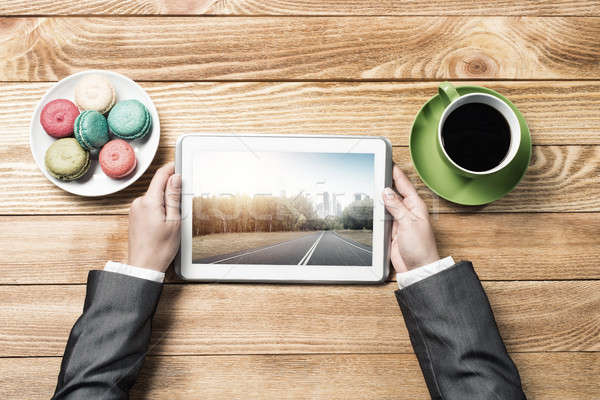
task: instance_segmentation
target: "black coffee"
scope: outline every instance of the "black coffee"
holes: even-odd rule
[[[504,116],[494,108],[488,105],[480,103],[469,103],[459,107],[449,114],[442,128],[442,144],[449,157],[457,164],[466,169],[477,172],[489,170],[500,164],[508,153],[511,139],[510,128]]]

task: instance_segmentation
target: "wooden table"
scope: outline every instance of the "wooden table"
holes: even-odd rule
[[[434,222],[442,254],[473,261],[491,301],[502,334],[518,367],[529,399],[600,399],[600,3],[596,0],[462,1],[243,0],[197,1],[3,0],[0,11],[0,149],[0,397],[4,399],[47,399],[53,390],[68,332],[82,309],[87,270],[102,268],[106,260],[126,260],[127,212],[131,200],[143,193],[155,168],[173,159],[175,137],[189,132],[357,134],[385,135],[394,143],[394,160],[404,168],[434,211]],[[421,399],[429,398],[393,294],[396,282],[377,287],[280,285],[184,284],[169,275],[155,320],[151,351],[133,393],[133,398],[286,399]],[[28,144],[29,121],[37,101],[54,82],[70,74],[92,68],[115,70],[137,80],[148,92],[158,107],[163,137],[151,170],[134,187],[107,198],[80,198],[61,191],[46,180],[33,161]],[[502,92],[522,110],[532,131],[533,157],[527,175],[512,194],[485,207],[463,208],[436,198],[415,175],[407,149],[410,122],[422,104],[435,92],[438,81],[448,79],[454,82],[473,81]]]

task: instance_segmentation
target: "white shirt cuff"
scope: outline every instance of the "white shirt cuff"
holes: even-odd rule
[[[133,266],[126,264],[110,261],[108,261],[103,269],[106,271],[117,273],[161,283],[164,281],[165,274],[162,272]]]
[[[399,288],[402,289],[408,286],[442,271],[449,268],[455,264],[452,256],[447,257],[434,262],[411,270],[406,272],[398,273],[396,277]]]

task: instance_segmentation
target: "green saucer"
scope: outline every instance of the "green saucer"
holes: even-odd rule
[[[437,127],[443,111],[447,105],[439,95],[432,97],[421,109],[414,120],[411,132],[409,145],[413,164],[423,182],[437,195],[451,202],[464,205],[483,205],[499,199],[509,193],[519,182],[527,169],[531,155],[531,140],[528,127],[524,118],[520,112],[507,98],[488,88],[473,86],[461,86],[456,88],[460,95],[472,93],[485,93],[498,97],[504,101],[513,109],[519,120],[521,129],[521,140],[519,149],[513,161],[502,170],[492,175],[474,178],[468,178],[454,172],[443,160],[437,148]]]

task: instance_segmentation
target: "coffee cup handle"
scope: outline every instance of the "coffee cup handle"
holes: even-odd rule
[[[446,104],[446,105],[457,99],[460,96],[456,89],[451,83],[446,81],[441,83],[440,84],[438,88],[438,93],[442,99],[443,99]]]

